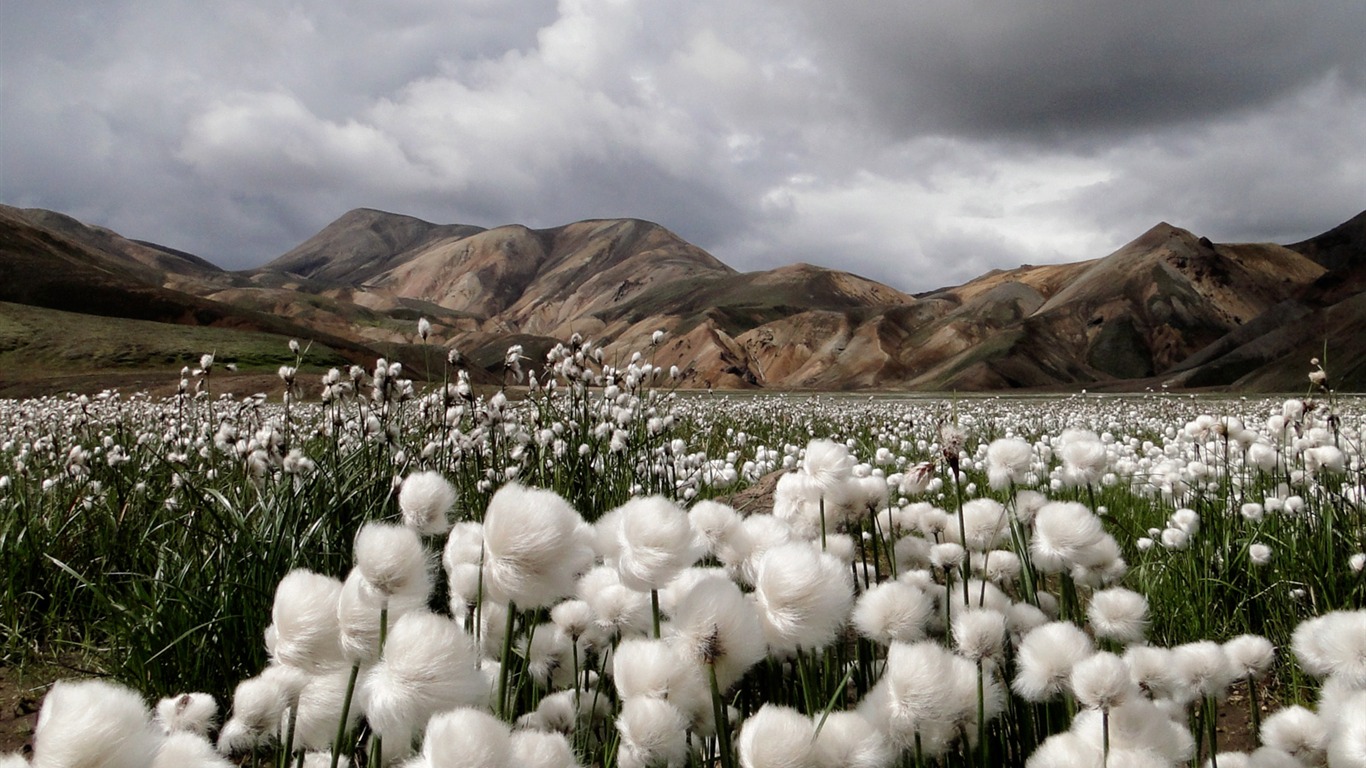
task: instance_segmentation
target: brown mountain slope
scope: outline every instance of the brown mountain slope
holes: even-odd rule
[[[191,281],[210,282],[227,279],[227,272],[196,256],[153,244],[131,240],[107,229],[88,225],[63,214],[42,209],[22,209],[0,204],[0,226],[36,233],[41,232],[45,237],[79,245],[86,254],[99,254],[97,259],[80,259],[86,264],[107,272],[119,272],[147,284],[169,285]]]
[[[365,285],[367,292],[393,298],[415,298],[486,320],[488,329],[564,337],[575,331],[597,333],[602,325],[593,319],[595,314],[623,304],[654,287],[678,280],[734,274],[730,268],[656,224],[635,220],[584,221],[550,230],[530,230],[523,227],[502,227],[462,238],[436,241]]]
[[[1095,262],[1022,322],[1024,333],[1006,356],[1036,357],[1057,362],[1057,351],[1067,352],[1068,364],[1056,374],[1077,380],[1137,379],[1160,374],[1291,296],[1322,274],[1322,268],[1295,252],[1273,245],[1217,245],[1170,225],[1160,224],[1108,257]]]
[[[1319,356],[1328,364],[1332,385],[1357,390],[1366,389],[1366,350],[1362,349],[1366,333],[1366,303],[1361,300],[1366,290],[1366,212],[1317,237],[1287,247],[1329,269],[1284,301],[1278,303],[1251,321],[1177,365],[1170,383],[1182,386],[1231,384],[1248,389],[1269,390],[1302,387],[1310,356]]]
[[[647,347],[653,363],[681,368],[686,386],[830,389],[960,389],[1182,386],[1300,389],[1309,356],[1325,349],[1334,383],[1366,388],[1366,214],[1293,248],[1269,244],[1216,244],[1164,222],[1101,260],[994,271],[967,283],[913,297],[856,275],[804,264],[742,275],[657,224],[632,219],[586,221],[550,229],[442,225],[366,209],[350,212],[280,259],[250,273],[216,273],[183,254],[85,226],[59,214],[0,208],[0,299],[97,314],[181,323],[255,328],[347,344],[357,358],[410,353],[417,319],[431,320],[434,343],[455,346],[497,378],[504,348],[519,342],[537,363],[546,348],[576,332],[595,339],[618,364]],[[663,345],[649,344],[656,329],[669,332]]]
[[[300,245],[256,271],[288,273],[327,282],[360,283],[404,261],[410,252],[436,240],[454,237],[465,237],[483,230],[479,227],[460,225],[437,225],[412,217],[369,209],[355,209],[345,214]]]
[[[1322,234],[1304,241],[1286,246],[1290,249],[1302,254],[1331,271],[1346,268],[1359,267],[1366,263],[1366,210],[1344,223]]]
[[[0,209],[0,301],[102,317],[149,321],[174,325],[211,327],[277,335],[282,348],[290,337],[313,338],[354,362],[372,362],[375,352],[340,335],[313,332],[282,318],[207,299],[162,286],[157,278],[166,276],[127,255],[123,238],[111,234],[93,239],[119,251],[114,254],[87,244],[92,238],[70,239],[63,231],[70,227],[65,222],[59,231],[41,225],[45,218],[14,214],[15,209]],[[67,338],[69,357],[79,356],[82,338]],[[196,278],[189,284],[202,285]]]

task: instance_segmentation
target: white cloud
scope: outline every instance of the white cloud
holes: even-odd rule
[[[213,104],[189,121],[184,139],[177,155],[207,181],[235,186],[265,186],[277,193],[305,193],[319,186],[350,185],[377,191],[423,186],[427,184],[393,140],[374,127],[351,120],[340,123],[324,120],[311,113],[300,101],[285,92],[236,94]]]

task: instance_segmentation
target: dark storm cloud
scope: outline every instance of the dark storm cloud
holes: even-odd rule
[[[1160,124],[1196,122],[1228,111],[1263,105],[1335,71],[1361,85],[1366,27],[1359,2],[1192,3],[1183,0],[1107,3],[1078,0],[1003,3],[978,0],[952,3],[887,0],[840,4],[813,1],[800,3],[813,31],[852,90],[862,93],[865,109],[880,117],[886,130],[899,135],[929,131],[980,135],[1085,137],[1094,132],[1130,133]]]
[[[1355,4],[1026,3],[775,0],[541,0],[512,4],[488,0],[344,1],[287,7],[256,1],[226,4],[12,1],[0,26],[0,202],[49,208],[239,268],[261,264],[298,244],[351,207],[376,207],[444,223],[556,225],[583,218],[629,216],[655,220],[742,270],[806,261],[846,269],[913,291],[964,280],[989,269],[1102,256],[1162,219],[1217,239],[1297,240],[1332,227],[1366,206],[1366,98],[1362,92],[1366,7]]]

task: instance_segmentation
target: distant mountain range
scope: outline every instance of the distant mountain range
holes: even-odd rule
[[[352,210],[296,248],[257,270],[230,273],[192,255],[125,237],[54,212],[0,206],[0,299],[15,318],[33,308],[312,340],[336,361],[371,362],[378,356],[395,357],[416,368],[443,355],[424,355],[414,336],[419,316],[432,322],[434,342],[459,348],[487,382],[497,380],[503,351],[516,342],[537,362],[549,347],[577,332],[604,344],[608,360],[624,361],[634,351],[646,351],[655,330],[667,331],[665,343],[647,351],[661,367],[678,366],[688,387],[852,390],[1121,389],[1219,387],[1255,391],[1304,390],[1311,357],[1325,357],[1331,382],[1340,389],[1366,390],[1366,211],[1321,236],[1296,244],[1220,244],[1162,222],[1107,257],[1074,263],[993,271],[961,285],[912,296],[857,275],[805,264],[742,274],[660,226],[643,220],[588,220],[550,229],[432,224],[412,217],[366,209]],[[176,366],[180,349],[157,352],[142,330],[143,354],[114,364]],[[0,366],[24,344],[16,330],[6,337],[0,315]],[[62,359],[80,360],[79,337]]]

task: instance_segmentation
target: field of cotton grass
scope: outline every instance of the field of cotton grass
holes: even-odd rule
[[[552,351],[539,382],[518,347],[507,352],[507,390],[476,391],[452,352],[443,382],[419,386],[392,364],[305,376],[306,351],[281,372],[281,391],[245,398],[214,395],[214,356],[206,354],[172,399],[116,393],[0,402],[0,649],[9,668],[54,660],[84,670],[47,691],[30,750],[0,758],[0,766],[532,766],[831,768],[949,767],[1366,766],[1366,496],[1362,452],[1366,401],[1334,395],[1318,368],[1307,395],[1273,400],[1166,395],[919,399],[679,394],[646,351],[616,366],[578,337]],[[1221,751],[1215,714],[1235,688],[1252,727],[1248,752]]]

